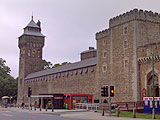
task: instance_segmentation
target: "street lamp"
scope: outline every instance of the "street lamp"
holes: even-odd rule
[[[152,116],[153,114],[152,118],[155,119],[155,87],[154,83],[155,85],[154,76],[154,54],[152,54],[152,72],[153,76],[152,74],[153,84],[153,105]]]

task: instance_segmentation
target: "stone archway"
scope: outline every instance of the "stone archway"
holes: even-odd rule
[[[152,78],[153,74],[152,76],[152,71],[148,73],[147,76],[147,96],[149,97],[153,97],[153,76]],[[157,74],[154,74],[155,88],[155,97],[159,97],[159,82]]]

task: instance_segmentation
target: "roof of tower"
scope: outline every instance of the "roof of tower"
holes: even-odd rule
[[[40,26],[39,26],[34,22],[33,17],[33,15],[31,20],[25,28],[28,27],[40,28]]]
[[[37,22],[36,24],[33,19],[33,15],[31,20],[28,24],[24,29],[24,33],[21,35],[28,35],[37,36],[41,36],[46,37],[41,33],[41,29],[40,25],[39,26]],[[40,21],[38,21],[39,23],[40,23]]]
[[[33,18],[26,27],[29,27],[40,28],[34,21]]]

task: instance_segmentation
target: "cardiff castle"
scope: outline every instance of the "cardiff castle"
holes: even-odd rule
[[[76,62],[49,69],[43,69],[42,60],[43,54],[42,56],[45,40],[45,36],[41,32],[41,21],[35,22],[32,18],[28,25],[24,29],[23,34],[19,37],[19,41],[18,45],[20,50],[19,59],[19,68],[18,91],[18,96],[17,103],[19,104],[23,103],[28,104],[28,88],[31,87],[32,91],[31,100],[31,104],[37,103],[39,106],[41,105],[45,106],[48,102],[52,102],[55,108],[65,108],[72,109],[76,103],[103,103],[104,101],[109,99],[110,91],[106,97],[102,96],[102,86],[114,86],[114,95],[112,98],[112,102],[133,102],[142,101],[144,97],[148,97],[153,96],[153,88],[152,77],[154,76],[156,86],[154,90],[155,96],[159,96],[160,88],[159,90],[160,68],[160,14],[142,10],[135,9],[110,19],[109,22],[109,28],[96,33],[95,37],[96,41],[96,48],[91,47],[87,50],[81,52],[80,57],[82,59]],[[154,75],[152,73],[153,58],[154,60]]]

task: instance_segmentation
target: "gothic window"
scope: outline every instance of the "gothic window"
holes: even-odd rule
[[[126,40],[125,39],[123,44],[125,45],[123,45],[125,50],[126,49],[128,48],[128,41]]]
[[[66,72],[66,76],[68,77],[69,76],[69,72]]]
[[[105,38],[103,41],[103,46],[105,46],[106,42]]]
[[[28,56],[31,56],[31,50],[28,50]]]
[[[126,35],[128,32],[128,24],[125,24],[123,27],[123,35]]]
[[[88,71],[88,68],[85,68],[85,73],[89,72]]]
[[[38,57],[42,56],[40,54],[40,50],[38,48]]]
[[[80,69],[79,73],[82,74],[83,70],[84,69]]]
[[[103,53],[103,58],[106,58],[107,56],[107,52],[105,50]]]
[[[59,73],[59,79],[61,77],[61,73]]]
[[[94,67],[91,67],[91,72],[94,72]]]
[[[30,45],[29,41],[28,43],[27,41],[27,47],[31,46]]]
[[[65,71],[63,74],[63,78],[65,75]]]
[[[71,71],[71,77],[73,75],[73,71]]]
[[[34,58],[36,54],[36,50],[32,50],[32,55]]]
[[[76,69],[75,71],[75,75],[77,75],[78,71]]]
[[[32,41],[30,44],[30,47],[32,47],[33,43],[32,45]]]
[[[37,42],[36,47],[39,47],[39,44]]]
[[[105,72],[107,71],[107,66],[108,65],[104,64],[102,66],[102,71]]]
[[[124,59],[124,69],[127,70],[129,66],[129,61],[127,57],[125,58]]]
[[[36,47],[36,45],[37,44],[33,43],[33,47]]]

